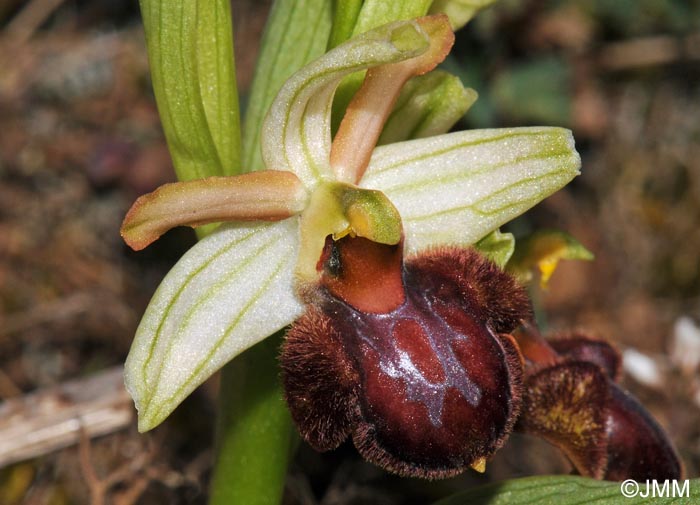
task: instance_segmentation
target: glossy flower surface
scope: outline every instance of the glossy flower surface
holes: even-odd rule
[[[173,225],[231,221],[197,243],[168,274],[154,296],[140,324],[125,367],[127,386],[139,411],[139,429],[143,431],[158,425],[190,392],[233,357],[299,318],[304,313],[304,294],[314,289],[319,279],[316,267],[329,235],[336,239],[350,235],[388,246],[402,244],[409,255],[437,246],[472,244],[566,184],[578,174],[580,163],[570,132],[559,128],[529,128],[459,132],[375,147],[375,143],[404,83],[412,76],[430,71],[448,53],[453,37],[445,16],[435,16],[383,26],[347,41],[295,73],[281,89],[268,114],[262,132],[262,153],[268,170],[225,178],[213,178],[168,185],[138,200],[126,218],[121,232],[131,246],[141,249]],[[335,89],[346,75],[369,68],[362,88],[356,93],[337,132],[331,143],[330,113]]]
[[[400,475],[437,478],[455,475],[470,466],[480,469],[508,437],[521,406],[522,368],[519,353],[509,334],[529,312],[529,301],[523,288],[512,278],[472,249],[448,247],[427,252],[403,262],[401,246],[384,246],[359,238],[345,238],[335,242],[329,239],[322,263],[321,281],[305,314],[287,334],[281,357],[286,396],[293,417],[305,439],[318,450],[335,449],[349,434],[364,458]]]

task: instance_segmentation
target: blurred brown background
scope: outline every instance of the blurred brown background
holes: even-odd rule
[[[581,328],[615,342],[626,353],[626,386],[642,400],[675,441],[691,478],[700,474],[700,382],[698,369],[674,359],[671,351],[680,331],[693,337],[700,315],[700,2],[675,0],[503,0],[458,33],[457,45],[445,65],[478,91],[481,98],[459,126],[468,128],[534,124],[562,125],[573,129],[583,160],[582,176],[509,227],[517,236],[545,226],[570,232],[597,255],[594,263],[563,262],[546,291],[535,289],[533,295],[550,330]],[[124,213],[136,197],[174,178],[153,98],[137,4],[124,1],[1,0],[0,13],[0,403],[104,371],[123,362],[140,315],[162,276],[195,239],[189,230],[175,230],[142,253],[129,252],[117,233]],[[121,397],[115,396],[128,427],[93,439],[85,431],[79,444],[0,468],[0,503],[55,504],[191,504],[206,503],[206,484],[210,468],[214,383],[202,388],[160,428],[139,436]],[[290,504],[382,504],[421,503],[472,484],[531,474],[569,471],[565,461],[545,444],[514,435],[507,448],[498,453],[485,475],[472,474],[438,483],[395,479],[361,462],[349,446],[322,456],[302,446],[291,470],[286,501]],[[234,0],[239,87],[245,100],[268,2]],[[48,397],[56,410],[70,400],[51,390]],[[0,452],[10,421],[8,415],[0,421]],[[692,358],[692,345],[682,352]]]

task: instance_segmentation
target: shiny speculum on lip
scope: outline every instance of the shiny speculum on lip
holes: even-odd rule
[[[397,265],[395,272],[400,278],[400,294],[386,271],[401,246],[384,246],[361,239],[347,238],[328,245],[325,270],[311,310],[289,332],[282,356],[287,401],[303,436],[318,450],[332,449],[350,434],[361,453],[369,460],[397,474],[437,478],[454,475],[492,455],[509,434],[520,407],[522,369],[518,353],[507,333],[527,311],[527,299],[512,279],[472,251],[455,248],[438,250]],[[355,257],[366,263],[368,256],[383,264],[386,278],[378,280],[371,291],[352,289],[358,280],[353,271]],[[495,285],[502,302],[489,306]],[[367,308],[383,307],[387,310],[368,312]]]

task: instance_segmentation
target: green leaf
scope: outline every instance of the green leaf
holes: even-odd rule
[[[305,64],[323,54],[325,51],[331,27],[331,9],[329,0],[279,0],[274,3],[264,32],[260,54],[255,72],[245,117],[243,139],[243,167],[245,171],[261,170],[265,168],[260,151],[260,135],[264,117],[278,92],[284,83],[291,75]]]
[[[467,24],[479,11],[493,4],[497,0],[435,0],[430,9],[430,14],[440,13],[444,13],[448,15],[452,29],[455,31]]]
[[[335,0],[333,3],[335,11],[333,18],[333,23],[327,49],[332,49],[351,37],[364,1],[365,0]]]
[[[302,306],[295,296],[293,285],[293,271],[298,252],[298,218],[290,218],[274,224],[225,225],[201,240],[184,255],[168,274],[154,295],[140,323],[125,366],[125,382],[139,412],[139,430],[146,431],[161,423],[187,395],[222,366],[243,351],[294,321],[302,313]]]
[[[238,121],[238,102],[235,77],[230,6],[228,0],[183,0],[167,2],[160,0],[141,0],[140,4],[144,22],[153,86],[163,127],[177,175],[181,181],[215,175],[232,175],[240,173],[240,129]]]
[[[229,1],[222,0],[198,0],[197,5],[197,66],[199,87],[208,126],[219,157],[223,175],[236,175],[241,173],[241,138],[238,97],[236,83],[232,23]]]
[[[376,148],[360,186],[383,191],[400,212],[404,223],[407,252],[412,253],[437,244],[472,244],[536,204],[565,185],[579,173],[580,158],[574,147],[573,138],[569,130],[547,127],[463,131],[430,138],[397,143]]]
[[[464,115],[477,98],[477,93],[473,89],[464,87],[459,78],[441,70],[436,70],[427,74],[411,78],[404,87],[389,118],[386,123],[379,140],[380,145],[404,140],[428,137],[445,133]]]
[[[478,487],[449,497],[434,503],[433,505],[540,505],[545,504],[568,505],[594,504],[603,505],[628,505],[632,503],[653,503],[657,505],[681,505],[689,503],[700,495],[700,479],[689,480],[685,489],[685,481],[677,481],[679,488],[673,497],[652,497],[653,484],[639,483],[639,493],[650,493],[648,500],[640,496],[628,498],[621,493],[621,483],[602,481],[573,476],[539,476],[506,481]],[[674,489],[672,481],[666,481],[669,485],[670,493]],[[634,484],[629,484],[632,490],[636,489]],[[663,486],[665,481],[660,481],[658,485]]]
[[[515,240],[513,234],[509,233],[503,233],[499,230],[495,230],[476,243],[474,247],[491,261],[504,270],[515,249]]]

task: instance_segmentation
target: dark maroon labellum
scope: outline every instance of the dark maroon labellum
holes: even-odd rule
[[[400,475],[436,478],[454,475],[473,465],[478,466],[502,445],[511,430],[520,408],[522,366],[518,351],[508,333],[528,312],[528,301],[522,289],[510,278],[475,252],[457,248],[441,249],[402,264],[400,246],[384,246],[361,239],[347,239],[329,243],[320,264],[323,270],[321,285],[312,295],[314,304],[289,332],[281,356],[287,402],[303,437],[318,450],[329,450],[340,444],[349,434],[364,458]]]

